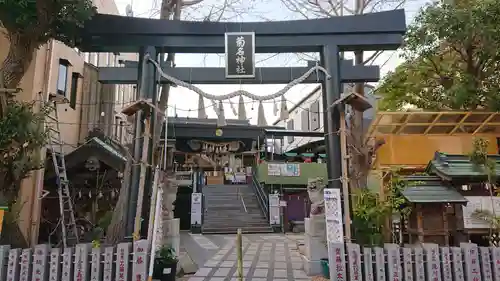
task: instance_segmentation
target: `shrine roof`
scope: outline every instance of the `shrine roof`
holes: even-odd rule
[[[471,162],[468,155],[453,155],[440,152],[436,152],[433,159],[429,163],[426,169],[427,172],[439,176],[441,179],[450,181],[454,180],[483,181],[487,179],[487,173],[483,165],[479,166]],[[500,155],[490,155],[487,157],[496,163],[496,175],[500,177]]]
[[[467,203],[467,200],[456,190],[443,184],[442,180],[438,177],[434,176],[409,176],[402,179],[407,182],[408,186],[401,194],[411,203]]]
[[[113,145],[107,143],[98,137],[92,137],[84,143],[71,152],[65,155],[66,169],[69,170],[78,167],[85,162],[91,157],[95,157],[101,162],[118,171],[124,171],[127,158],[122,153],[113,147]],[[48,165],[45,172],[46,176],[45,177],[46,180],[52,178],[55,174],[53,165]]]

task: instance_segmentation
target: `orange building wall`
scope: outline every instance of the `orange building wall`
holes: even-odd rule
[[[422,166],[427,165],[434,155],[436,151],[452,154],[467,154],[471,152],[473,139],[476,137],[470,135],[442,136],[416,135],[388,135],[378,138],[384,138],[386,143],[377,151],[377,157],[376,162],[377,166],[390,166],[395,165]],[[481,136],[481,138],[487,139],[491,142],[487,153],[494,154],[498,154],[498,149],[496,136]]]

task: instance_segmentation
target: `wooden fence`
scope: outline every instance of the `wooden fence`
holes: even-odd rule
[[[425,244],[421,247],[409,248],[401,248],[394,244],[386,244],[384,248],[362,248],[356,244],[339,244],[331,243],[329,252],[330,268],[330,280],[335,281],[492,281],[500,281],[500,248],[478,247],[474,244],[463,244],[459,247],[439,247],[434,244]],[[147,278],[149,255],[147,240],[141,240],[134,243],[125,243],[119,244],[115,247],[93,248],[88,244],[81,244],[73,248],[59,249],[44,245],[38,245],[33,249],[12,249],[8,246],[0,246],[0,281],[145,281]]]

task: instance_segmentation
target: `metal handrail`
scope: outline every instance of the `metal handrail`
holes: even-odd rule
[[[253,187],[255,191],[257,196],[258,202],[266,218],[269,219],[268,199],[266,195],[262,185],[258,181],[254,172],[252,172],[252,187]]]
[[[244,209],[245,213],[249,213],[248,212],[246,205],[244,201],[243,196],[244,195],[240,194],[240,199]]]

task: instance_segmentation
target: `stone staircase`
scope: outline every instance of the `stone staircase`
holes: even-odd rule
[[[224,233],[236,233],[238,228],[241,228],[243,233],[269,233],[273,232],[260,207],[253,189],[248,185],[208,185],[203,187],[203,192],[205,199],[205,213],[202,232],[207,234]],[[241,198],[242,197],[246,208],[246,212]],[[241,195],[238,195],[238,188]]]

